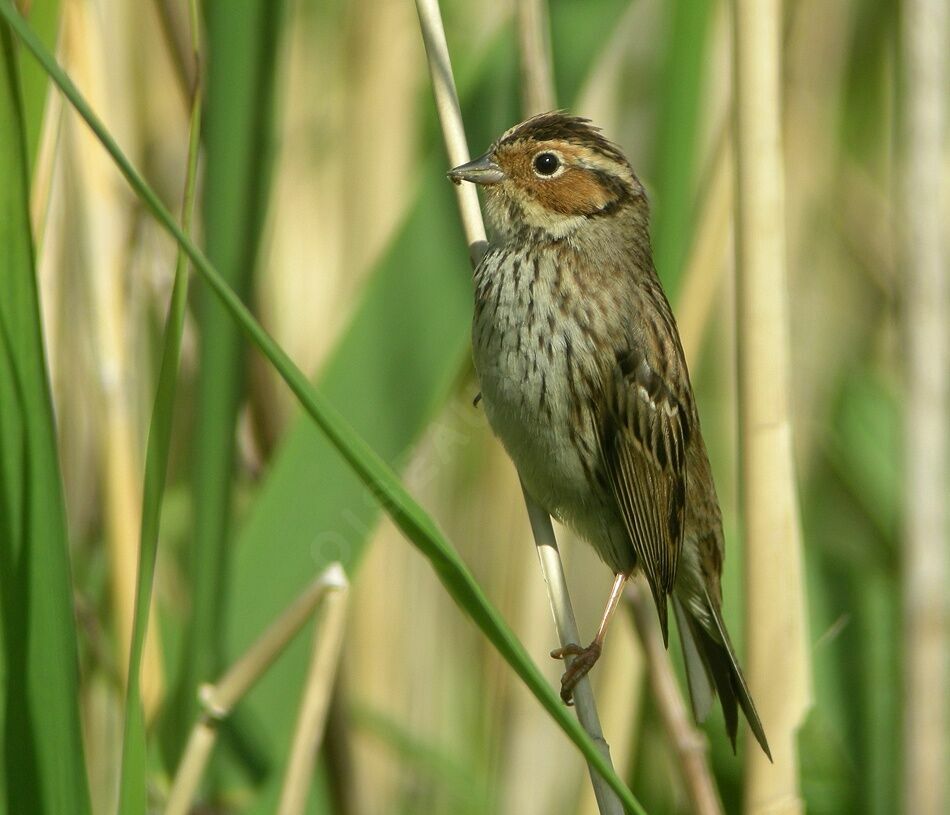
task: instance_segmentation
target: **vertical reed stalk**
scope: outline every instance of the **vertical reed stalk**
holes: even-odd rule
[[[551,518],[525,491],[524,497],[554,618],[559,641],[562,646],[581,642],[568,590]],[[578,718],[607,761],[611,761],[609,746],[603,734],[589,677],[585,675],[575,687],[573,697]],[[599,811],[603,814],[613,815],[624,811],[615,793],[609,788],[593,767],[589,767],[590,776]]]
[[[746,631],[748,678],[773,750],[774,766],[756,749],[746,750],[745,812],[798,813],[803,809],[799,788],[796,734],[811,699],[809,656],[807,645],[801,546],[788,405],[788,356],[789,352],[783,159],[781,136],[781,3],[777,0],[737,0],[734,7],[737,174],[737,319],[741,497],[746,563]]]
[[[109,570],[119,666],[125,672],[132,639],[141,516],[140,474],[142,469],[133,387],[134,375],[129,343],[130,326],[135,322],[128,309],[127,281],[123,280],[128,262],[132,211],[115,167],[73,112],[67,109],[63,143],[75,178],[76,209],[73,215],[79,262],[84,265],[95,330],[93,336],[99,388],[98,435],[101,451],[104,528],[109,554]],[[122,118],[104,55],[114,45],[99,16],[86,4],[67,4],[63,17],[63,47],[74,74],[115,121]],[[158,626],[149,626],[143,655],[142,692],[147,717],[155,712],[163,692],[163,670]]]
[[[944,144],[945,140],[948,15],[946,0],[906,0],[902,7],[904,83],[904,165],[901,173],[903,214],[905,385],[903,629],[903,812],[924,815],[946,812],[947,712],[948,608],[947,604],[948,556],[947,502],[948,494],[948,442],[950,343],[947,274]]]
[[[518,0],[516,8],[518,37],[522,80],[521,84],[523,113],[528,116],[549,111],[555,108],[556,104],[550,37],[550,23],[546,0]]]
[[[441,16],[437,0],[416,0],[417,11],[419,16],[436,106],[447,154],[451,165],[455,166],[467,162],[470,157]],[[456,187],[456,195],[465,236],[469,246],[471,263],[475,266],[486,248],[485,230],[475,185],[463,183]]]
[[[348,582],[341,568],[338,575],[340,583],[324,600],[324,616],[314,632],[312,655],[293,739],[277,815],[302,815],[305,810],[317,752],[323,738],[329,706],[344,636]]]

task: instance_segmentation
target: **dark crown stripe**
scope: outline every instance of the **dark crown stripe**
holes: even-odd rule
[[[514,142],[530,140],[535,141],[570,141],[592,149],[613,160],[625,165],[627,161],[618,148],[602,135],[600,129],[591,124],[589,119],[567,115],[561,110],[535,116],[517,127],[502,138],[501,144],[510,144]]]

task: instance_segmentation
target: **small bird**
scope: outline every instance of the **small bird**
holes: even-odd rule
[[[514,462],[528,494],[551,515],[585,538],[616,575],[599,632],[589,646],[570,645],[551,653],[556,658],[574,657],[562,679],[561,697],[570,704],[574,687],[599,658],[608,624],[628,578],[642,572],[652,591],[665,644],[668,640],[668,604],[670,599],[679,628],[694,714],[702,722],[717,691],[734,750],[739,704],[764,752],[771,757],[766,737],[722,619],[720,581],[725,547],[720,510],[677,326],[654,266],[649,233],[649,207],[644,189],[624,155],[588,120],[555,111],[535,116],[503,133],[484,155],[447,173],[453,182],[470,181],[483,187],[490,245],[474,273],[473,356],[486,416]]]

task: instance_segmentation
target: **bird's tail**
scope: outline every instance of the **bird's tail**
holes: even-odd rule
[[[705,598],[710,620],[709,629],[674,595],[673,604],[679,630],[693,711],[697,721],[703,721],[710,708],[714,692],[719,695],[729,736],[735,752],[738,721],[738,707],[742,710],[758,743],[771,761],[772,757],[762,725],[724,624],[717,604],[711,602],[707,592]]]

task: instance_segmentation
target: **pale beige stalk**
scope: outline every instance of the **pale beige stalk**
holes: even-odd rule
[[[436,107],[450,165],[455,166],[465,163],[471,158],[466,138],[443,25],[437,0],[417,0],[416,5],[426,52]],[[473,266],[478,262],[486,245],[485,230],[475,185],[466,183],[456,186],[456,195],[464,232],[468,243]]]
[[[279,69],[281,73],[277,143],[266,243],[262,248],[255,299],[263,324],[304,371],[316,371],[349,323],[368,279],[415,198],[419,164],[418,87],[424,62],[417,41],[417,21],[413,7],[402,0],[375,0],[371,3],[344,3],[334,10],[324,4],[317,15],[305,4],[294,3],[289,6]],[[295,399],[269,365],[253,363],[251,395],[255,428],[265,450],[272,449],[298,411]],[[380,133],[386,132],[387,151],[403,160],[377,162],[372,173],[365,172],[367,157],[377,153]],[[319,149],[315,149],[314,133],[319,133]],[[329,19],[339,19],[339,25],[327,25]]]
[[[610,637],[614,646],[606,648],[597,665],[596,687],[599,710],[603,719],[608,722],[612,742],[611,755],[616,766],[629,777],[630,769],[634,767],[640,745],[639,736],[646,696],[641,692],[646,674],[646,658],[631,626],[622,614],[612,624]],[[584,786],[576,815],[594,815],[599,811],[593,787]]]
[[[805,611],[801,544],[792,450],[792,431],[788,408],[788,319],[783,161],[781,133],[781,3],[777,0],[738,0],[734,6],[737,172],[737,297],[741,496],[746,562],[746,625],[747,677],[772,748],[774,765],[758,749],[745,750],[745,812],[750,813],[802,813],[796,736],[812,697]]]
[[[523,490],[530,521],[559,639],[562,646],[582,641],[578,632],[554,531],[550,516]],[[579,720],[607,760],[611,761],[609,745],[603,735],[589,676],[584,675],[574,689],[574,703]],[[615,793],[609,788],[597,772],[591,767],[590,776],[600,813],[623,815],[623,808]]]
[[[518,0],[516,7],[521,74],[522,107],[525,118],[554,109],[556,104],[551,52],[549,15],[546,0]]]
[[[283,784],[277,815],[301,815],[305,811],[307,798],[310,789],[316,755],[323,738],[329,705],[344,637],[348,583],[340,568],[337,575],[342,583],[326,596],[322,620],[315,630],[311,660]]]
[[[204,710],[191,733],[173,782],[165,808],[165,815],[187,815],[216,741],[219,723],[230,714],[235,704],[248,692],[291,641],[327,595],[347,590],[348,580],[340,563],[332,563],[307,588],[250,647],[216,684],[203,685],[198,692]],[[320,713],[312,698],[305,697],[305,713],[309,718],[314,711]],[[325,630],[319,626],[314,635],[318,642]],[[331,645],[338,649],[331,640],[340,632],[330,632]]]
[[[75,229],[68,265],[78,266],[89,287],[87,294],[93,316],[91,341],[95,358],[99,404],[97,410],[106,543],[109,551],[109,573],[116,626],[117,663],[125,672],[131,640],[141,521],[141,484],[142,462],[141,416],[136,410],[135,361],[130,351],[136,316],[130,312],[129,284],[126,273],[129,264],[133,206],[127,189],[112,162],[74,111],[64,111],[61,161],[67,162],[68,187],[76,207],[67,229]],[[118,101],[131,98],[127,88],[117,88],[122,72],[108,69],[105,54],[122,61],[126,41],[121,25],[127,22],[123,15],[105,20],[85,3],[65,3],[63,14],[63,56],[72,77],[97,109],[103,112],[113,131],[128,139],[127,109]],[[162,696],[163,674],[157,627],[149,624],[142,664],[142,697],[147,718],[155,712]],[[154,621],[154,605],[149,616]]]
[[[948,473],[950,391],[950,289],[947,284],[946,179],[943,159],[946,140],[948,10],[945,0],[908,0],[902,5],[904,76],[904,135],[902,176],[905,374],[903,613],[903,812],[918,815],[946,813],[947,735],[948,606],[947,601],[948,559],[947,499],[950,492]]]

